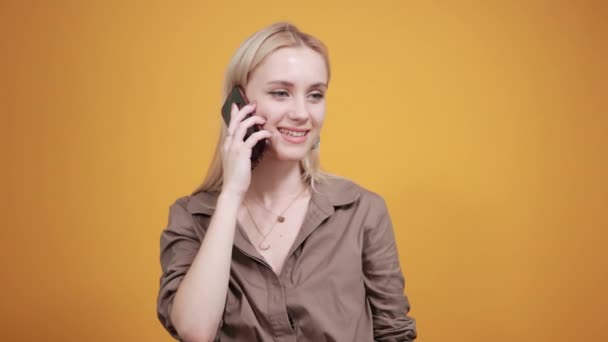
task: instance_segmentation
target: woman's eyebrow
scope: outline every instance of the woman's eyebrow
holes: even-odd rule
[[[278,84],[287,87],[294,87],[294,84],[291,82],[283,80],[275,80],[267,82],[267,84]],[[327,84],[322,82],[318,82],[311,85],[309,88],[327,88]]]

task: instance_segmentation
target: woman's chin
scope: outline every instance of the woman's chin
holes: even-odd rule
[[[277,150],[267,151],[270,157],[278,161],[300,161],[304,159],[307,155],[307,150],[303,148],[293,148],[291,149],[283,149]]]

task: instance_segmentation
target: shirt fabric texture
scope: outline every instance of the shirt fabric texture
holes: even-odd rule
[[[405,282],[401,269],[391,220],[385,202],[382,197],[344,178],[333,178],[315,187],[301,229],[287,256],[280,275],[276,274],[250,242],[242,227],[237,223],[234,241],[228,291],[225,308],[215,341],[335,341],[339,342],[372,341],[413,341],[417,335],[415,320],[408,316],[410,305],[404,290]],[[213,214],[219,193],[202,192],[192,196],[181,197],[170,207],[168,227],[162,231],[160,239],[160,258],[162,269],[157,304],[158,318],[167,331],[176,339],[181,339],[171,321],[170,314],[175,294],[197,253]]]

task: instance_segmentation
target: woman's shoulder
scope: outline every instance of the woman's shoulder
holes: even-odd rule
[[[199,219],[204,215],[211,216],[215,209],[215,205],[217,198],[217,194],[209,192],[200,192],[188,195],[183,195],[177,198],[169,207],[168,223],[162,234],[168,234],[165,238],[170,240],[176,236],[187,236],[196,240],[201,241],[204,235],[206,228],[206,221]]]
[[[189,195],[184,195],[177,198],[170,206],[170,210],[175,211],[179,211],[184,213],[195,214],[212,214],[215,209],[215,206],[217,202],[218,192],[203,191],[199,191]]]
[[[379,194],[360,184],[351,179],[341,176],[335,175],[331,175],[323,181],[319,183],[315,190],[329,197],[334,204],[347,204],[357,202],[360,207],[382,208],[386,206],[384,198]]]

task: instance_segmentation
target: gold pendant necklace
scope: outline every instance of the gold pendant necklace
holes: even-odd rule
[[[246,199],[244,202],[246,208],[253,222],[255,227],[262,239],[259,243],[258,247],[263,250],[267,250],[272,246],[266,239],[268,236],[274,229],[277,223],[277,222],[281,223],[285,221],[285,217],[283,215],[292,205],[296,200],[298,198],[304,193],[307,188],[306,186],[302,191],[298,193],[298,195],[294,197],[286,208],[282,211],[280,215],[277,215],[271,212],[273,215],[277,216],[277,220],[273,224],[269,231],[265,235],[256,221],[248,204]],[[264,207],[263,207],[265,210],[270,211]]]
[[[254,200],[258,205],[260,207],[266,211],[277,217],[277,222],[282,223],[286,220],[285,216],[282,216],[293,203],[307,188],[308,187],[304,187],[304,189],[300,192],[291,200],[289,205],[279,214],[277,214],[270,210],[256,198],[254,196]]]
[[[277,214],[267,208],[261,203],[259,201],[257,198],[254,198],[254,200],[258,205],[260,207],[266,211],[277,217],[277,222],[282,223],[285,221],[285,217],[279,214]],[[284,209],[283,213],[285,211]],[[296,197],[297,199],[297,196]]]

